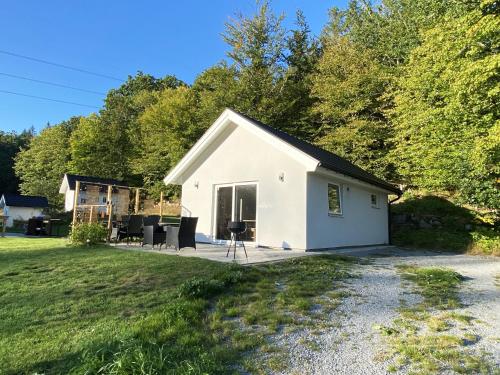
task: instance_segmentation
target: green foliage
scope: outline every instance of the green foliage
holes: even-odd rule
[[[448,17],[424,34],[422,45],[414,49],[404,75],[399,81],[400,89],[397,95],[394,117],[396,143],[395,158],[399,159],[398,168],[402,176],[412,185],[433,190],[456,191],[466,202],[494,208],[500,206],[500,192],[497,187],[500,140],[498,129],[498,104],[499,99],[498,82],[498,31],[500,19],[493,14],[483,13],[479,7],[459,17]]]
[[[107,234],[107,230],[102,224],[96,223],[80,223],[73,226],[70,233],[69,237],[71,244],[82,245],[96,245],[105,242]]]
[[[70,160],[69,143],[70,134],[76,126],[79,121],[79,117],[74,117],[69,120],[54,126],[47,127],[36,136],[32,138],[27,148],[23,150],[16,155],[15,166],[15,171],[21,182],[20,189],[23,194],[38,195],[44,196],[48,198],[50,204],[56,207],[62,207],[63,201],[63,197],[59,193],[59,189],[63,176],[68,170],[67,166]]]
[[[34,135],[32,130],[25,130],[19,134],[0,131],[0,194],[5,193],[17,193],[19,189],[19,181],[14,172],[14,163],[16,154],[21,150],[27,146],[30,140]]]
[[[110,90],[100,112],[79,120],[71,119],[65,131],[42,132],[16,159],[16,174],[21,181],[21,192],[48,196],[51,204],[61,205],[56,188],[64,171],[122,179],[133,185],[144,185],[153,196],[158,196],[161,189],[171,197],[179,195],[178,187],[165,188],[161,180],[227,106],[342,156],[380,177],[433,192],[452,192],[464,202],[491,208],[500,206],[498,183],[500,172],[500,125],[498,121],[498,6],[494,0],[439,0],[384,0],[377,2],[350,0],[345,9],[333,8],[319,41],[313,36],[303,14],[297,11],[295,24],[289,31],[284,28],[284,15],[275,14],[267,1],[260,2],[254,15],[239,14],[228,22],[223,37],[228,46],[227,59],[199,74],[191,87],[171,75],[159,78],[139,72],[118,88]],[[0,151],[9,149],[7,157],[19,147],[4,146],[1,135]],[[9,163],[0,166],[9,177]]]
[[[498,214],[494,211],[479,211],[459,205],[451,200],[443,197],[428,195],[413,195],[405,193],[401,202],[392,205],[391,210],[393,214],[401,214],[413,216],[417,220],[430,216],[439,221],[439,226],[432,228],[416,228],[412,226],[400,226],[395,229],[393,235],[393,241],[395,245],[428,249],[435,249],[491,255],[500,255],[500,234],[497,229],[498,221]]]

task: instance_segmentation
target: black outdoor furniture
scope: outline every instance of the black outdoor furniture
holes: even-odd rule
[[[28,220],[28,224],[26,232],[26,235],[40,235],[45,234],[44,224],[43,222],[43,218],[32,218]]]
[[[121,240],[125,238],[127,239],[127,246],[129,243],[131,238],[143,238],[143,215],[130,215],[126,223],[123,227],[119,228],[117,238],[116,236],[116,241]]]
[[[158,225],[160,220],[160,216],[158,215],[150,215],[143,218],[143,225],[146,226],[152,226],[150,225],[156,226]]]
[[[155,225],[145,225],[143,228],[143,238],[142,247],[146,244],[150,244],[153,249],[155,245],[160,245],[160,251],[162,246],[166,241],[166,232],[157,224]]]
[[[181,248],[190,247],[194,248],[196,251],[196,245],[195,236],[198,217],[181,217],[179,226],[165,226],[166,234],[166,246],[174,246],[176,250],[180,250]]]
[[[231,238],[229,246],[227,252],[226,257],[229,257],[228,256],[234,241],[234,246],[233,259],[235,259],[236,250],[237,242],[239,241],[242,245],[243,246],[246,258],[248,259],[247,253],[246,250],[244,243],[240,238],[241,234],[242,234],[246,231],[247,227],[245,222],[241,221],[230,221],[227,228],[231,233]]]

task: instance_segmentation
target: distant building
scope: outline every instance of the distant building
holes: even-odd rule
[[[12,227],[14,223],[14,220],[25,221],[33,217],[41,216],[43,214],[43,210],[48,207],[48,202],[46,197],[8,194],[4,194],[0,199],[0,210],[4,216],[9,216],[6,223],[7,227]]]
[[[78,205],[103,205],[94,211],[96,214],[106,212],[105,206],[107,202],[107,191],[109,185],[113,185],[112,196],[112,201],[114,209],[114,214],[119,215],[127,215],[129,206],[129,188],[127,184],[122,181],[114,179],[86,176],[71,174],[65,174],[62,181],[59,192],[65,195],[65,211],[72,211],[74,207],[74,200],[75,196],[76,182],[80,181],[80,191],[78,195]]]

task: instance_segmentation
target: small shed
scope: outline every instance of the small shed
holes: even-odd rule
[[[106,210],[107,196],[107,190],[108,186],[112,186],[112,203],[114,207],[114,213],[117,215],[126,215],[128,211],[130,199],[130,187],[124,182],[116,179],[77,175],[75,174],[65,174],[62,181],[59,192],[65,195],[65,211],[68,212],[74,209],[74,202],[76,183],[78,180],[80,183],[80,191],[78,195],[78,205],[98,205],[102,206],[96,210],[96,214]]]
[[[401,193],[398,188],[336,155],[230,109],[226,109],[216,121],[165,178],[165,184],[182,185],[182,215],[198,217],[197,241],[223,244],[229,242],[230,234],[227,228],[229,221],[245,221],[247,229],[243,238],[250,245],[266,247],[309,250],[350,246],[385,244],[389,243],[388,210],[388,195],[397,195]]]
[[[48,202],[46,197],[38,196],[7,194],[3,194],[0,200],[0,210],[4,216],[8,216],[6,223],[6,227],[12,227],[15,220],[26,221],[31,218],[43,215],[43,210],[48,207]]]

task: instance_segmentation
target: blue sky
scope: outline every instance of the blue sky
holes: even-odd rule
[[[189,83],[202,71],[224,58],[227,47],[221,37],[225,23],[238,12],[249,15],[257,9],[255,0],[172,1],[92,0],[52,0],[48,1],[25,0],[21,1],[1,1],[0,50],[76,67],[123,79],[140,70],[158,77],[172,74]],[[103,93],[118,86],[120,82],[34,62],[0,53],[0,131],[19,131],[32,126],[38,131],[49,122],[55,124],[74,115],[86,115],[99,109],[17,96],[1,92],[2,90],[72,102],[98,107],[102,105],[104,95],[77,91],[13,78],[5,75],[14,75],[61,84]],[[344,7],[347,0],[274,0],[271,4],[275,12],[288,15],[284,26],[291,27],[296,9],[302,9],[314,33],[318,35],[328,18],[328,9],[334,6]]]

